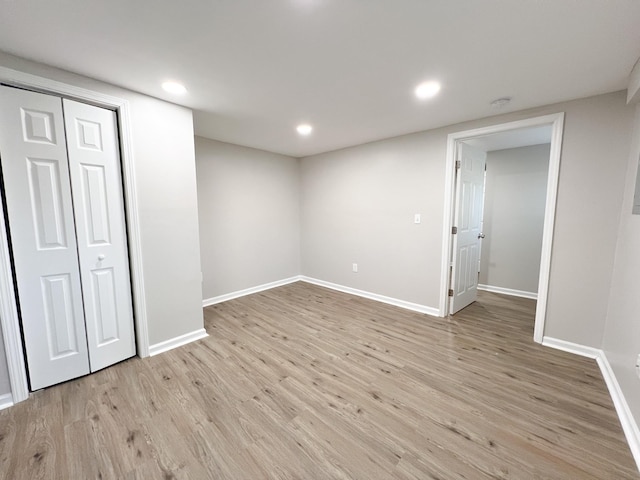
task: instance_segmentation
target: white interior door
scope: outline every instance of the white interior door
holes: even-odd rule
[[[95,371],[135,355],[135,343],[121,174],[117,137],[117,128],[115,112],[73,101],[64,98],[63,103],[68,147],[69,165],[75,212],[80,273],[83,289],[87,337],[91,371]]]
[[[10,233],[31,388],[35,390],[89,373],[83,304],[78,262],[61,98],[1,86],[0,91],[0,152]]]
[[[454,225],[457,231],[453,236],[453,249],[451,285],[452,293],[450,300],[450,314],[455,313],[473,302],[477,299],[478,270],[481,235],[484,183],[484,175],[487,153],[461,142],[458,146],[458,158],[456,180],[456,196]]]
[[[31,388],[35,390],[93,372],[135,355],[135,343],[121,174],[115,112],[56,97],[8,87],[0,87],[0,155],[15,272]]]

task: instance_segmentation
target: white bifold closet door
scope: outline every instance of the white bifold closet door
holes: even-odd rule
[[[115,112],[53,96],[1,86],[0,91],[0,156],[15,274],[31,388],[35,390],[93,372],[134,355],[135,345],[129,272],[116,120]]]

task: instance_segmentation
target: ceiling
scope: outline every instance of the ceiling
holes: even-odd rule
[[[640,55],[640,0],[192,0],[188,1],[162,0],[5,0],[0,3],[0,50],[193,108],[197,135],[299,157],[506,112],[624,89],[631,69]],[[412,93],[417,84],[427,80],[441,81],[442,89],[435,98],[420,101]],[[166,79],[180,80],[188,89],[187,95],[177,97],[164,92],[160,85]],[[294,127],[305,121],[315,128],[309,137],[299,137]],[[490,107],[490,101],[508,95],[513,101],[501,110]]]
[[[541,125],[543,126],[528,127],[501,132],[482,136],[474,137],[463,142],[486,152],[529,146],[551,143],[553,125]]]

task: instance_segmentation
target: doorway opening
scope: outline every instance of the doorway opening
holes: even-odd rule
[[[480,261],[479,244],[467,246],[467,252],[478,249],[475,257],[461,253],[457,243],[456,222],[460,213],[457,208],[462,202],[456,200],[461,192],[460,178],[457,174],[465,145],[480,151],[484,148],[494,150],[538,144],[549,143],[549,164],[547,176],[541,251],[537,291],[537,303],[534,332],[534,340],[540,344],[543,338],[547,301],[559,170],[563,127],[564,113],[558,113],[539,117],[450,134],[447,146],[445,198],[440,303],[439,308],[441,316],[446,316],[454,310],[450,295],[460,283],[460,272],[471,280],[470,267],[466,270],[459,268],[461,259],[471,265]],[[478,279],[476,267],[475,282],[467,282],[470,290],[477,289]],[[478,232],[470,232],[480,241],[483,232],[477,226]],[[473,293],[465,292],[467,299],[473,297]]]

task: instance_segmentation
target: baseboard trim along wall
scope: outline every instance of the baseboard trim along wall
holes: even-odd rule
[[[10,393],[4,394],[0,395],[0,410],[7,408],[8,408],[14,405],[14,404],[11,392]]]
[[[203,307],[211,306],[212,305],[259,292],[285,285],[296,282],[300,280],[300,276],[295,276],[286,279],[272,282],[249,288],[214,297],[203,300]]]
[[[604,352],[602,352],[602,356],[598,357],[597,360],[610,393],[633,456],[640,472],[640,429],[634,418],[611,366]]]
[[[302,281],[345,293],[347,293],[399,307],[433,316],[439,316],[439,309],[437,308],[431,307],[377,294],[320,280],[311,277],[301,276],[300,279]]]
[[[488,291],[489,292],[496,293],[525,298],[537,300],[538,294],[535,292],[531,292],[501,287],[493,286],[482,284],[478,284],[478,290]]]
[[[603,350],[572,343],[557,339],[548,337],[543,337],[543,345],[562,350],[587,357],[596,359],[608,389],[614,405],[632,454],[640,472],[640,430],[633,416],[612,368]]]
[[[596,359],[605,353],[601,350],[596,348],[585,346],[546,336],[543,338],[542,345],[571,353],[590,358]]]
[[[351,294],[414,311],[427,314],[433,316],[439,316],[439,309],[418,304],[348,287],[317,279],[301,275],[241,290],[203,300],[203,308],[212,305],[244,296],[300,281]]]
[[[150,357],[190,343],[208,336],[207,331],[203,328],[168,340],[150,346],[149,351]]]

